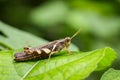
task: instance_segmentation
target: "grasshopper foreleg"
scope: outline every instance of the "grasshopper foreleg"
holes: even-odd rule
[[[71,55],[72,54],[73,54],[71,51],[70,52],[66,46],[64,49],[66,51]]]

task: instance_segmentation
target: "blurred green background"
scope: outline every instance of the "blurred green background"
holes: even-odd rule
[[[109,46],[116,50],[117,54],[118,52],[118,57],[116,61],[113,66],[114,68],[119,69],[120,69],[120,53],[119,55],[120,47],[120,42],[119,44],[120,38],[120,0],[11,0],[0,0],[0,20],[19,29],[29,32],[35,35],[43,38],[49,41],[66,37],[67,36],[72,36],[78,29],[82,29],[81,33],[76,36],[72,41],[80,50],[81,51],[87,51],[92,50],[106,46]],[[99,79],[102,73],[102,70],[101,73],[97,74],[97,72],[93,73],[93,74],[85,80],[92,80]]]

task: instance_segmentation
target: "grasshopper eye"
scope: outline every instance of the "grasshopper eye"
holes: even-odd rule
[[[71,40],[71,38],[70,37],[66,37],[65,40],[66,42],[70,42]]]

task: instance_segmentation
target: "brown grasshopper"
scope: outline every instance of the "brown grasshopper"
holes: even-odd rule
[[[68,48],[71,42],[71,39],[77,35],[80,31],[79,29],[72,37],[67,37],[63,39],[55,40],[44,45],[36,47],[31,47],[33,48],[29,47],[24,47],[24,51],[23,52],[19,52],[14,55],[14,60],[17,61],[24,61],[31,60],[35,60],[43,58],[49,57],[48,60],[50,59],[51,55],[60,51],[63,49],[66,49],[68,52]]]

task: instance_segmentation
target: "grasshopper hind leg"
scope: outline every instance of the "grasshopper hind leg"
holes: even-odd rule
[[[50,53],[49,57],[48,58],[47,62],[49,62],[51,57],[53,53]]]
[[[46,62],[49,62],[51,58],[51,56],[55,53],[57,52],[51,52],[49,55],[49,56]]]
[[[53,54],[57,52],[58,51],[54,51],[58,43],[56,43],[53,47],[51,53],[49,55],[48,60],[49,62],[52,55]]]

